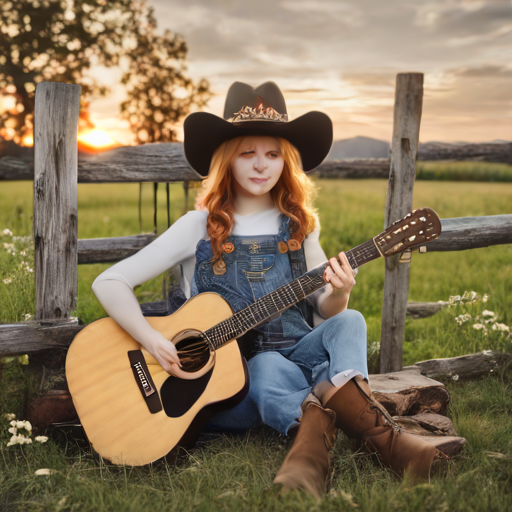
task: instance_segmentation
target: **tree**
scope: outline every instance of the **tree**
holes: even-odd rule
[[[32,132],[35,84],[44,80],[80,84],[82,89],[81,125],[89,125],[87,109],[92,97],[106,94],[109,90],[86,74],[91,65],[117,66],[124,62],[128,70],[121,81],[127,86],[128,100],[123,105],[123,115],[127,116],[139,142],[156,140],[167,141],[176,138],[171,124],[187,113],[192,105],[203,106],[209,97],[208,82],[201,79],[197,85],[183,75],[187,50],[186,44],[181,37],[168,31],[161,37],[156,34],[156,21],[151,7],[143,0],[10,0],[0,3],[0,88],[4,110],[0,115],[0,136],[20,143],[23,137]],[[149,76],[153,82],[149,88],[145,81]]]

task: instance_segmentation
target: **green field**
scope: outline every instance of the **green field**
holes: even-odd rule
[[[459,434],[469,441],[464,454],[433,477],[430,483],[413,486],[396,481],[389,472],[373,466],[365,454],[354,454],[347,439],[340,434],[334,454],[331,490],[319,504],[298,492],[283,496],[270,485],[287,449],[287,439],[265,428],[243,437],[223,436],[202,440],[199,446],[173,466],[157,465],[132,469],[109,467],[93,459],[89,452],[70,446],[64,447],[51,438],[45,445],[5,446],[10,437],[2,414],[13,412],[21,415],[27,398],[25,373],[17,360],[4,365],[0,395],[0,510],[237,510],[353,510],[456,510],[510,510],[512,506],[512,407],[510,371],[474,383],[448,382],[452,399],[449,412]],[[446,309],[429,319],[406,321],[405,365],[428,358],[460,355],[487,349],[512,350],[512,340],[505,332],[489,330],[488,334],[472,328],[476,316],[486,309],[495,312],[499,322],[511,327],[512,245],[467,251],[413,255],[409,300],[438,301],[470,291],[489,295],[488,302]],[[319,192],[317,202],[322,223],[321,242],[327,255],[351,248],[383,230],[386,182],[378,180],[318,180]],[[132,184],[79,185],[79,238],[130,235],[138,232],[138,185]],[[443,218],[511,213],[512,183],[484,183],[417,181],[413,207],[430,206]],[[0,323],[21,321],[33,311],[33,272],[30,242],[5,235],[0,238]],[[380,335],[380,319],[384,273],[383,261],[377,260],[361,268],[349,305],[365,314],[368,325],[368,341],[374,355]],[[17,237],[31,234],[32,183],[0,182],[0,233],[7,228]],[[76,315],[83,324],[105,316],[89,287],[94,279],[107,265],[79,266],[79,294]],[[155,300],[161,296],[161,277],[136,289],[140,302]],[[143,187],[143,231],[152,231],[152,185]],[[183,193],[181,185],[171,185],[171,214],[173,221],[183,213]],[[165,190],[161,185],[158,199],[159,233],[166,229]],[[473,320],[458,327],[454,317],[469,312]],[[57,470],[50,476],[33,475],[39,467]]]

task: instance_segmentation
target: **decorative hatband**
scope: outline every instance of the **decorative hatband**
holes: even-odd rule
[[[288,118],[287,114],[281,114],[279,113],[271,107],[265,108],[264,109],[261,103],[256,109],[249,106],[245,106],[238,112],[234,113],[232,118],[228,119],[233,123],[237,123],[251,121],[264,121],[287,122]]]

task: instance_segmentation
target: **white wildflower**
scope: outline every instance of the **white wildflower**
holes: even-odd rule
[[[455,374],[457,375],[453,375],[452,378],[452,380],[457,381],[459,380],[459,375]]]
[[[31,444],[33,440],[26,436],[19,434],[20,435],[14,434],[11,438],[7,445],[8,446],[19,444],[23,445],[24,444]]]
[[[489,296],[488,294],[484,294],[482,298],[482,302],[485,303],[487,303]]]
[[[10,230],[6,228],[7,229],[4,229],[1,233],[2,236],[12,236],[13,234]]]
[[[46,436],[36,436],[34,439],[35,441],[40,443],[44,443],[48,441],[48,437]]]
[[[492,326],[492,330],[496,331],[497,330],[501,331],[502,332],[510,332],[510,328],[505,324],[495,322]]]
[[[25,321],[29,321],[33,320],[34,316],[32,314],[26,313],[28,314],[24,314],[24,319]]]
[[[16,416],[14,413],[8,413],[4,415],[8,421],[14,420]]]
[[[8,429],[8,432],[12,434],[17,434],[18,431],[16,427],[12,427]]]
[[[24,250],[23,249],[20,253],[21,256],[26,256],[27,254],[28,253]]]
[[[464,313],[466,314],[459,315],[459,316],[455,318],[455,320],[459,326],[468,321],[472,319],[472,316],[468,313]]]
[[[17,425],[17,420],[13,419],[14,420],[10,421],[10,425],[16,427]]]
[[[489,310],[485,310],[480,314],[485,317],[497,318],[498,315],[494,312]]]
[[[486,330],[485,325],[484,325],[480,323],[476,323],[472,325],[475,330]]]
[[[10,278],[6,278],[2,280],[4,284],[6,284],[7,285],[12,283],[12,279]]]

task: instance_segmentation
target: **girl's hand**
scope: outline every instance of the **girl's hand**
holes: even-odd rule
[[[165,371],[171,373],[173,366],[181,366],[175,345],[171,341],[167,339],[157,331],[155,331],[155,335],[150,342],[145,345],[146,350],[154,356]]]
[[[350,294],[351,291],[356,282],[354,277],[355,275],[344,252],[340,252],[338,256],[341,262],[341,266],[335,257],[329,259],[330,267],[326,269],[324,277],[326,282],[330,283],[333,288],[333,294],[339,295],[343,294],[345,295]]]

